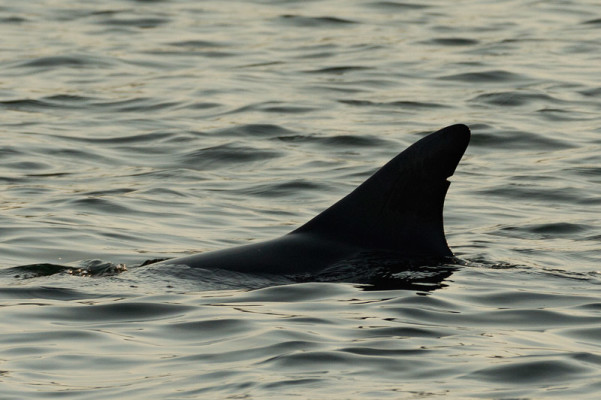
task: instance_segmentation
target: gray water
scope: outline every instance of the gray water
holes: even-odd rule
[[[35,0],[2,3],[0,11],[0,399],[298,398],[305,399],[461,398],[598,398],[601,388],[601,7],[597,1],[360,1],[356,0],[138,1]],[[453,178],[445,206],[446,237],[458,260],[440,277],[432,265],[410,272],[402,284],[383,290],[351,281],[299,282],[140,265],[144,262],[273,238],[292,230],[342,197],[392,157],[425,134],[454,123],[469,124],[473,139]]]

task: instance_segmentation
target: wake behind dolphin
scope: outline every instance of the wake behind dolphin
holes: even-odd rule
[[[352,192],[299,228],[279,238],[263,242],[172,259],[160,263],[170,265],[185,265],[193,268],[216,269],[255,274],[293,275],[316,274],[333,266],[364,258],[368,255],[378,254],[397,259],[411,260],[418,259],[441,260],[453,255],[446,242],[443,224],[443,209],[445,196],[450,184],[447,178],[453,174],[466,149],[470,139],[470,131],[467,126],[459,124],[444,128],[421,139],[391,160]]]

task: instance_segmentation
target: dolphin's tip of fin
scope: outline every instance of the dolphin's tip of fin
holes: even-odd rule
[[[470,141],[471,136],[471,132],[468,126],[464,124],[455,124],[441,130],[446,131],[445,135],[452,137],[453,147],[455,150],[456,157],[458,157],[456,161],[458,163],[462,157],[465,152]]]
[[[468,126],[464,124],[456,124],[443,129],[444,130],[448,129],[449,133],[447,134],[452,137],[452,141],[453,143],[449,152],[452,159],[451,166],[454,162],[455,165],[450,168],[450,174],[447,176],[449,177],[453,175],[458,164],[466,150],[470,141],[471,136],[471,132]]]
[[[464,124],[455,124],[442,129],[438,132],[447,136],[451,136],[455,137],[455,140],[462,140],[468,142],[471,136],[471,132],[468,126]],[[467,147],[467,142],[466,145]]]
[[[293,232],[304,233],[310,232],[332,240],[350,243],[360,248],[369,249],[391,250],[410,256],[444,257],[453,256],[444,236],[443,221],[443,206],[449,183],[448,178],[452,176],[469,143],[471,130],[464,124],[455,124],[447,127],[423,137],[392,159],[350,194]]]
[[[443,179],[452,176],[458,164],[466,150],[470,141],[471,133],[469,127],[464,124],[455,124],[441,129],[423,138],[408,149],[413,159],[420,160],[418,164],[423,171],[422,176],[438,177]]]
[[[469,133],[470,130],[468,126],[464,124],[460,123],[449,126],[449,127],[443,129],[451,129],[463,131],[467,131]]]

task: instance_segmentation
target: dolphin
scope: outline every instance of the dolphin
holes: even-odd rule
[[[466,125],[458,124],[441,129],[422,138],[395,157],[349,194],[303,225],[282,237],[262,242],[227,249],[205,252],[164,261],[160,264],[188,266],[192,268],[219,269],[254,274],[295,275],[318,273],[334,265],[361,258],[363,254],[381,253],[407,260],[425,259],[432,260],[442,260],[453,255],[446,241],[443,224],[443,212],[444,200],[450,183],[447,178],[452,176],[468,145],[470,138],[470,130]]]

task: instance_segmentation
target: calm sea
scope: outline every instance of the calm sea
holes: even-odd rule
[[[0,10],[0,399],[353,399],[482,398],[490,399],[599,398],[601,385],[601,10],[598,0],[480,0],[370,1],[366,0],[144,1],[33,0],[1,3]],[[355,283],[264,281],[257,277],[139,266],[149,261],[273,238],[292,230],[342,197],[392,157],[425,134],[454,123],[470,125],[473,139],[453,178],[445,206],[446,238],[459,260],[440,276],[432,266],[407,272],[405,287],[377,291]]]

